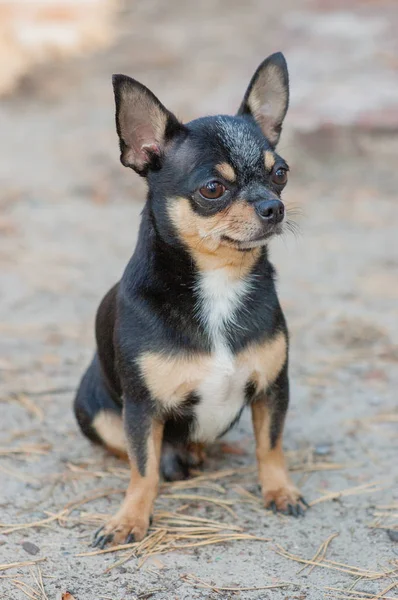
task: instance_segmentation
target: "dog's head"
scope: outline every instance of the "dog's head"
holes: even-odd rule
[[[275,151],[287,110],[289,94],[287,65],[282,53],[277,53],[270,56],[259,66],[250,83],[236,116],[216,116],[201,118],[186,124],[180,123],[144,85],[124,75],[114,75],[113,80],[116,103],[116,124],[120,142],[121,162],[148,179],[151,208],[159,233],[171,243],[176,240],[192,249],[216,252],[222,247],[243,251],[264,245],[271,236],[282,232],[285,209],[280,197],[287,181],[288,165]]]

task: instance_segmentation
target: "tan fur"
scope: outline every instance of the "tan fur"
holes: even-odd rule
[[[278,510],[286,511],[289,504],[296,505],[300,497],[300,492],[294,485],[290,479],[286,465],[285,459],[282,446],[282,436],[280,436],[274,448],[271,448],[270,435],[271,416],[267,403],[266,398],[261,398],[252,404],[252,415],[253,425],[256,441],[256,451],[259,481],[261,485],[264,502],[267,507],[274,501]]]
[[[264,161],[266,170],[271,171],[272,171],[273,168],[275,164],[275,157],[271,151],[267,150],[264,153]]]
[[[275,129],[275,123],[279,123],[282,121],[284,104],[286,100],[287,92],[284,86],[278,67],[270,65],[267,69],[261,72],[248,98],[248,105],[254,117],[262,129],[265,135],[272,144],[276,143],[279,137],[279,133]]]
[[[260,228],[254,209],[244,200],[236,202],[230,207],[213,216],[207,217],[202,217],[194,212],[191,207],[188,199],[176,197],[168,200],[168,208],[171,219],[181,239],[188,248],[199,269],[203,271],[222,268],[227,268],[234,277],[243,277],[251,270],[259,255],[261,249],[257,248],[243,253],[221,239],[222,234],[241,241],[256,235]]]
[[[165,409],[175,409],[186,398],[188,394],[196,390],[211,371],[213,358],[211,354],[181,355],[166,355],[162,353],[155,353],[147,352],[139,357],[139,365],[146,384],[154,397],[161,402]],[[236,367],[241,368],[247,366],[250,370],[249,380],[255,382],[258,390],[265,390],[277,377],[286,359],[287,345],[285,336],[281,332],[273,339],[260,344],[252,344],[236,356]]]
[[[217,164],[215,168],[222,177],[227,181],[231,182],[235,182],[236,180],[236,176],[235,172],[233,168],[229,163],[223,162],[224,163]]]
[[[162,402],[166,409],[175,408],[189,393],[194,391],[199,385],[206,375],[210,368],[210,355],[167,355],[160,353],[154,353],[148,352],[140,356],[139,363],[145,382],[151,393],[155,398]]]
[[[162,144],[167,122],[167,115],[155,105],[145,92],[140,89],[136,89],[132,90],[128,84],[124,83],[121,88],[120,92],[123,99],[121,103],[118,117],[121,135],[126,145],[123,151],[123,160],[128,164],[134,164],[140,168],[142,167],[145,159],[145,149],[147,144]]]
[[[252,344],[242,351],[237,357],[239,365],[248,364],[252,370],[250,380],[257,384],[257,390],[265,390],[269,385],[275,381],[285,363],[287,351],[287,344],[285,335],[281,332],[271,340],[266,340],[265,342]]]
[[[190,453],[195,466],[201,466],[206,459],[206,444],[199,442],[192,442],[188,444],[188,450]]]
[[[103,442],[111,452],[123,458],[127,458],[127,446],[125,434],[123,426],[122,418],[113,412],[109,411],[101,410],[95,417],[93,421],[92,426],[95,430]]]
[[[102,535],[113,534],[113,544],[125,543],[126,537],[133,532],[136,541],[142,540],[147,532],[155,498],[158,490],[160,457],[163,433],[163,424],[153,420],[150,433],[147,442],[147,462],[145,476],[140,475],[133,455],[130,459],[130,482],[123,502],[118,512],[110,520],[102,531]]]

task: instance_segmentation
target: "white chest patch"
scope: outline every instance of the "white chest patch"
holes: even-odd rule
[[[251,373],[248,366],[238,366],[235,358],[228,347],[226,339],[226,330],[231,327],[239,327],[235,320],[237,309],[250,289],[250,280],[232,279],[227,270],[221,269],[207,272],[203,275],[198,285],[200,297],[198,308],[201,319],[207,330],[212,343],[212,352],[209,372],[201,383],[198,389],[200,400],[195,410],[196,426],[193,436],[196,441],[212,441],[225,431],[239,413],[245,402],[245,386]]]

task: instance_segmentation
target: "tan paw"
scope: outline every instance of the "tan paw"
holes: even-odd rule
[[[137,542],[141,541],[146,535],[151,521],[140,516],[135,517],[133,516],[129,517],[116,515],[109,520],[107,524],[102,527],[94,534],[93,547],[98,547],[102,549],[108,544],[116,545]]]
[[[197,467],[201,466],[206,459],[206,455],[205,444],[197,442],[191,442],[188,446],[188,450],[190,458],[190,467]]]
[[[305,510],[310,507],[301,495],[300,491],[292,485],[285,485],[273,490],[269,489],[263,489],[263,496],[266,509],[272,510],[275,513],[280,512],[286,515],[291,515],[295,517],[304,516]]]

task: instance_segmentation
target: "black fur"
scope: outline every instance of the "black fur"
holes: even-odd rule
[[[191,253],[181,238],[167,210],[168,198],[187,197],[194,213],[202,217],[210,217],[225,209],[241,198],[252,204],[281,197],[283,187],[274,181],[273,174],[278,167],[287,170],[286,162],[273,151],[273,146],[246,107],[246,101],[254,85],[259,71],[270,64],[280,68],[287,87],[287,76],[279,56],[262,64],[251,82],[238,116],[205,117],[183,125],[142,85],[124,76],[114,76],[117,129],[119,136],[123,164],[148,177],[148,195],[141,222],[136,249],[119,283],[106,295],[99,308],[96,323],[97,354],[82,381],[75,402],[75,412],[83,432],[94,442],[101,442],[92,425],[95,415],[103,409],[121,413],[124,405],[124,425],[130,453],[135,456],[141,473],[145,474],[146,458],[146,441],[152,417],[163,419],[165,423],[164,442],[179,444],[187,442],[195,425],[195,407],[202,401],[198,393],[190,394],[176,413],[166,412],[148,390],[137,364],[138,357],[145,352],[162,352],[169,354],[210,353],[212,340],[198,314],[198,297],[197,284],[200,273]],[[281,331],[287,336],[287,329],[275,290],[274,270],[268,259],[267,248],[264,244],[250,274],[253,284],[236,312],[234,321],[240,326],[227,326],[226,337],[230,351],[235,355],[251,343],[271,339]],[[122,132],[119,117],[124,95],[126,85],[132,98],[137,91],[161,114],[166,115],[164,131],[152,136],[149,148],[136,146],[132,151],[125,139],[132,132]],[[287,362],[270,395],[273,400],[272,443],[275,444],[281,428],[288,401]],[[227,186],[226,192],[220,199],[208,200],[198,191],[210,180],[216,179]],[[232,166],[236,175],[236,182],[226,183],[214,168],[223,161]],[[272,150],[276,161],[273,173],[267,171],[264,162],[264,150]],[[254,385],[247,381],[245,402],[249,403],[257,398]],[[261,231],[265,238],[279,231],[265,223]],[[139,163],[129,161],[135,154],[139,155]],[[242,255],[249,250],[238,245]],[[240,417],[240,411],[228,428]],[[123,158],[128,151],[130,159]]]
[[[285,417],[289,402],[289,390],[288,367],[288,359],[285,364],[277,379],[268,391],[267,398],[271,398],[271,402],[273,409],[271,415],[271,420],[270,437],[271,447],[274,448],[282,432]]]

